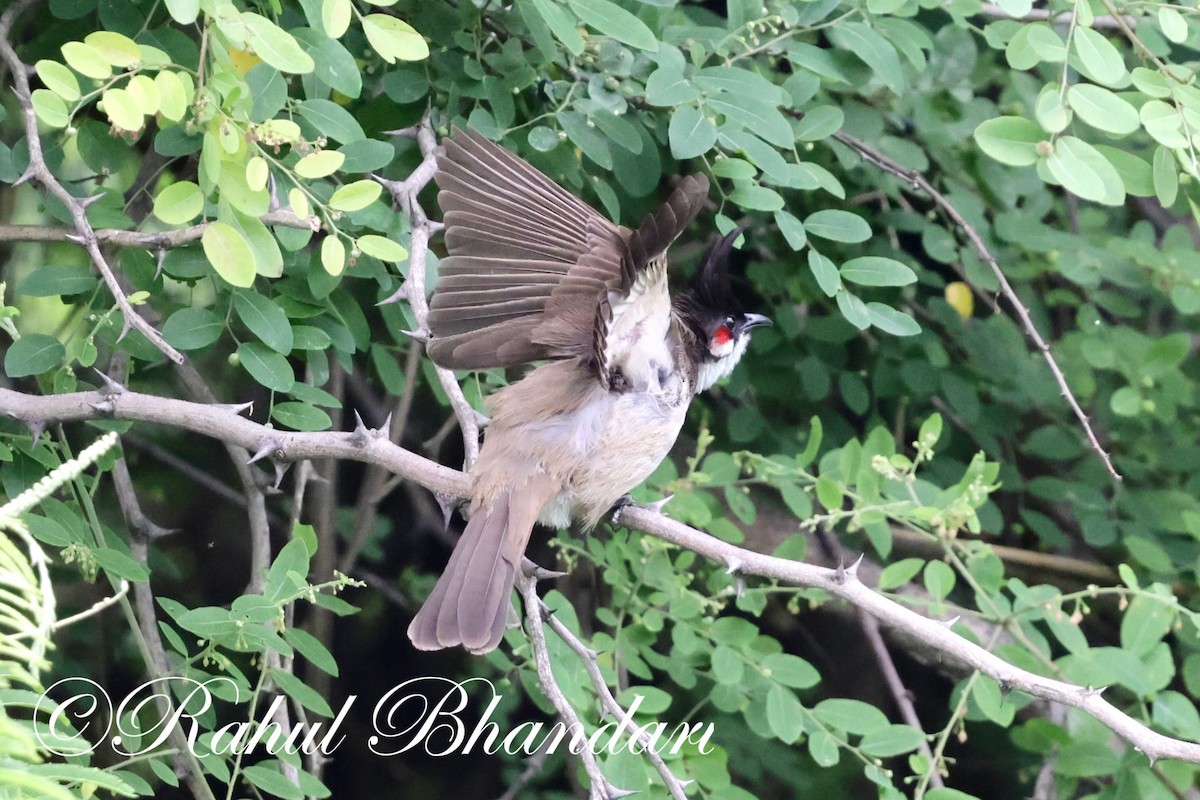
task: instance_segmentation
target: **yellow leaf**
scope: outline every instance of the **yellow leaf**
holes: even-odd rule
[[[972,291],[966,283],[959,281],[949,283],[945,288],[944,295],[947,303],[958,312],[963,319],[972,318],[974,306],[974,299]]]
[[[257,55],[249,51],[237,48],[230,48],[230,55],[233,65],[240,73],[245,74],[263,60]]]

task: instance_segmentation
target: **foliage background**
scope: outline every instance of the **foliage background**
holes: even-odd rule
[[[1200,309],[1196,181],[1200,96],[1192,82],[1198,37],[1194,6],[1163,3],[932,0],[455,2],[53,0],[29,4],[6,33],[5,82],[14,85],[14,57],[30,67],[31,95],[5,94],[1,155],[5,388],[48,395],[104,386],[93,366],[139,393],[207,402],[254,402],[251,418],[290,430],[353,430],[355,411],[404,447],[456,467],[464,458],[444,381],[403,331],[420,331],[422,304],[395,298],[424,239],[422,208],[439,217],[418,140],[389,134],[431,116],[438,136],[459,123],[498,139],[618,221],[632,226],[666,194],[671,176],[698,169],[714,176],[713,209],[672,255],[685,276],[717,229],[749,228],[738,264],[740,289],[775,319],[728,383],[696,403],[675,456],[638,493],[643,500],[674,492],[671,516],[753,550],[835,565],[865,551],[864,578],[1030,671],[1096,687],[1130,715],[1172,736],[1200,740],[1200,657],[1194,613],[1200,533],[1194,316]],[[67,675],[91,676],[117,695],[155,674],[230,675],[256,698],[282,688],[298,713],[319,717],[356,693],[348,740],[365,740],[372,700],[409,676],[487,676],[498,683],[507,727],[549,713],[522,633],[488,659],[412,652],[402,630],[449,552],[440,509],[427,490],[333,458],[294,466],[276,491],[268,462],[168,427],[107,421],[30,427],[5,419],[0,440],[0,484],[11,499],[107,429],[122,431],[122,448],[23,518],[33,536],[55,556],[54,589],[64,616],[133,584],[121,602],[55,634],[49,665],[7,685],[7,714],[28,721],[27,694]],[[1192,765],[1149,762],[1100,723],[948,666],[895,631],[883,647],[853,611],[817,593],[750,579],[636,533],[607,530],[536,547],[534,559],[573,568],[548,601],[596,648],[605,677],[653,719],[714,722],[716,754],[686,753],[670,762],[694,797],[910,796],[1179,798],[1195,791]],[[572,759],[380,757],[349,743],[330,764],[237,763],[159,757],[127,764],[106,748],[71,760],[104,768],[104,775],[43,767],[42,777],[75,792],[90,780],[122,793],[278,795],[498,796],[577,797],[588,779]],[[1011,282],[1124,481],[1111,478],[966,227]],[[551,641],[559,685],[590,725],[598,722],[594,689],[575,655]],[[635,789],[659,780],[643,760],[623,756],[602,765],[614,785]],[[459,375],[470,404],[515,375]],[[72,197],[100,199],[81,207],[27,174],[32,156]],[[10,769],[45,756],[27,749],[0,752]],[[35,111],[42,151],[28,141],[22,104]],[[120,286],[121,305],[96,270],[97,256]],[[939,197],[917,191],[906,170],[922,173]],[[210,724],[236,719],[245,706],[224,705]],[[89,226],[144,234],[87,238]],[[437,237],[423,276],[436,285]],[[146,326],[120,335],[132,307]],[[906,694],[883,679],[893,661]]]

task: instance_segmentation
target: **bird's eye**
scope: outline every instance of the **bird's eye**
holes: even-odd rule
[[[728,315],[725,319],[725,325],[732,329],[734,326],[736,321],[733,315]]]
[[[719,346],[728,343],[733,337],[731,327],[727,325],[722,325],[717,328],[712,337],[713,344]]]

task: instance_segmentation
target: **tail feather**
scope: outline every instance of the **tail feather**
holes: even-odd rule
[[[460,645],[472,653],[484,653],[494,649],[502,638],[507,621],[510,595],[522,557],[541,507],[556,489],[546,481],[531,481],[519,490],[503,492],[488,509],[476,511],[468,523],[441,577],[409,626],[408,633],[415,647],[422,650],[433,650]]]

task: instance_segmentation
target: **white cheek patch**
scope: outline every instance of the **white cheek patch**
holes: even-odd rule
[[[718,359],[723,358],[732,352],[735,347],[735,341],[731,338],[720,344],[714,340],[710,340],[709,352],[713,357]]]

